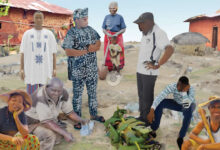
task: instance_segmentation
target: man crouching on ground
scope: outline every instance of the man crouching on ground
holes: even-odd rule
[[[152,123],[151,126],[152,131],[151,134],[154,137],[156,137],[156,131],[159,127],[163,111],[164,108],[176,111],[182,112],[183,116],[183,120],[181,129],[180,130],[179,135],[177,139],[177,143],[179,147],[179,149],[181,149],[182,143],[190,124],[193,112],[194,111],[196,106],[194,97],[195,95],[194,88],[189,84],[189,80],[187,77],[183,76],[181,77],[180,77],[177,83],[173,83],[168,85],[156,98],[154,101],[152,106],[150,112],[147,117],[150,123]],[[173,99],[169,99],[165,98],[170,94],[174,95],[173,96]]]
[[[26,113],[29,127],[31,132],[36,135],[39,139],[40,143],[40,149],[43,150],[53,150],[54,145],[60,143],[61,139],[63,138],[68,142],[70,142],[74,140],[72,134],[66,131],[63,127],[59,126],[57,118],[59,114],[60,110],[61,111],[67,115],[70,120],[84,124],[87,122],[83,119],[78,116],[73,110],[73,109],[72,105],[70,101],[68,101],[68,92],[63,88],[63,84],[62,81],[57,78],[52,78],[47,85],[42,87],[38,90],[33,93],[32,95],[33,107]]]

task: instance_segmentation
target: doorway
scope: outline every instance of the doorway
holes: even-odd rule
[[[218,37],[218,27],[213,27],[212,41],[212,48],[216,48],[217,47]]]

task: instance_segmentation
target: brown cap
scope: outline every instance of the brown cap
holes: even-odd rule
[[[141,14],[138,19],[133,22],[137,24],[139,23],[146,22],[144,21],[149,20],[154,21],[154,17],[152,13],[150,12],[146,12],[142,14]]]
[[[24,100],[24,111],[26,111],[30,109],[32,104],[31,96],[26,92],[22,90],[14,90],[12,91],[11,91],[7,93],[2,94],[0,95],[0,99],[5,100],[3,101],[8,102],[9,99],[11,94],[17,93],[23,96]]]

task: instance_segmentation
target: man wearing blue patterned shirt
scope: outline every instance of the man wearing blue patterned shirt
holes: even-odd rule
[[[101,44],[99,35],[92,27],[88,26],[88,8],[83,9],[76,9],[74,12],[74,19],[76,26],[71,28],[68,32],[65,38],[62,46],[65,50],[66,54],[68,57],[68,76],[69,80],[72,80],[73,86],[73,99],[72,101],[74,110],[77,114],[77,115],[81,116],[82,95],[84,88],[84,84],[86,84],[88,96],[89,106],[90,113],[91,119],[103,122],[105,121],[103,117],[97,115],[97,108],[98,104],[97,102],[96,93],[98,77],[98,72],[96,52],[100,49]],[[81,123],[74,125],[75,129],[81,129]]]
[[[192,115],[193,112],[196,106],[195,101],[194,94],[195,96],[194,89],[194,88],[190,86],[188,77],[183,76],[181,77],[180,77],[177,83],[173,83],[169,85],[158,95],[154,101],[149,114],[148,114],[147,118],[151,124],[151,127],[153,131],[151,134],[155,137],[156,137],[156,133],[155,131],[159,128],[160,122],[164,108],[169,109],[176,111],[182,112],[184,117],[183,120],[181,129],[179,133],[179,138],[178,136],[177,142],[180,149],[183,142],[183,138],[185,137],[186,133],[191,121]],[[173,94],[173,99],[168,99],[166,98],[169,94]]]

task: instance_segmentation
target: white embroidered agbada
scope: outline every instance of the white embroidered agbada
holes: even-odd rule
[[[20,53],[24,53],[24,62],[25,82],[27,84],[46,84],[48,78],[52,78],[53,62],[53,54],[57,52],[57,43],[55,38],[52,32],[51,31],[47,29],[37,30],[35,28],[28,30],[24,33],[21,44],[20,49]]]

